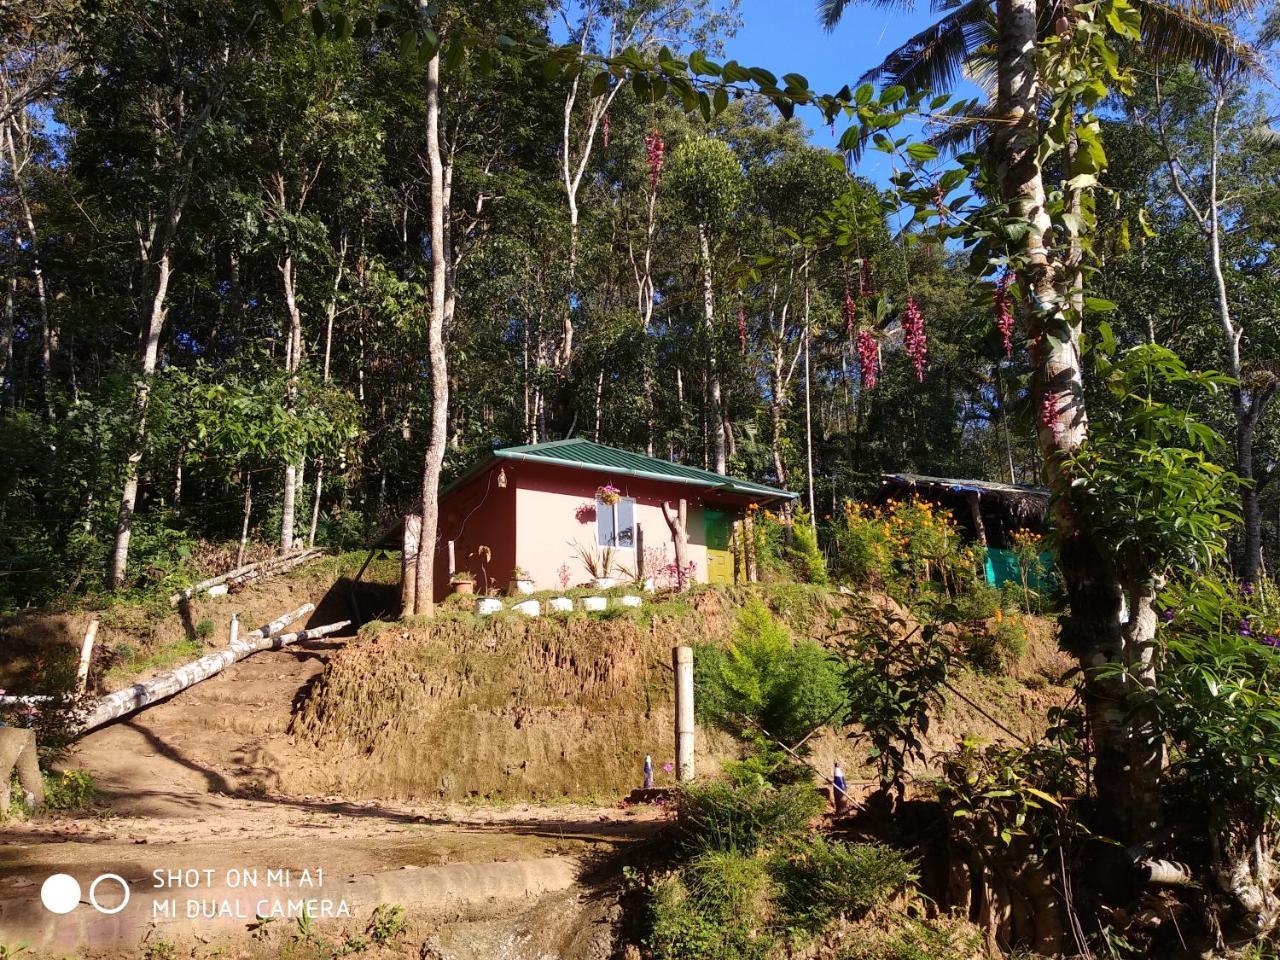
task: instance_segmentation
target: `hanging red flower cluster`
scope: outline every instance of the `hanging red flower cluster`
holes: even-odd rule
[[[860,366],[862,385],[865,390],[871,390],[875,388],[877,382],[879,370],[879,354],[877,341],[870,331],[862,330],[857,333],[855,344]]]
[[[927,345],[924,318],[914,298],[909,296],[901,322],[904,331],[905,349],[913,364],[918,382],[923,382]]]
[[[843,313],[845,321],[847,337],[852,341],[855,335],[857,306],[852,296],[848,282],[846,282],[844,294],[843,307]]]
[[[740,307],[737,316],[737,325],[741,352],[745,354],[747,345],[747,327],[744,307]]]
[[[602,142],[604,150],[608,148],[610,139],[610,121],[609,114],[605,112],[602,118]]]
[[[1011,271],[1006,271],[996,284],[995,300],[996,304],[996,327],[1000,332],[1001,337],[1005,337],[1005,357],[1014,356],[1014,305],[1009,296],[1009,285],[1014,277]]]
[[[1060,420],[1059,405],[1059,398],[1057,393],[1053,391],[1047,391],[1042,401],[1040,415],[1040,422],[1042,427],[1048,430],[1056,437]]]
[[[656,190],[659,177],[663,166],[665,147],[663,137],[660,131],[654,130],[645,136],[645,143],[651,190]]]

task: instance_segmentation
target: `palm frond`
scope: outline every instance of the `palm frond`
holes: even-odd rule
[[[976,104],[965,116],[952,118],[927,139],[944,154],[956,154],[967,151],[982,151],[990,131],[990,125],[987,121],[996,114],[994,101],[986,104]]]
[[[817,9],[820,22],[824,29],[830,32],[838,25],[852,0],[818,0]],[[915,5],[913,0],[862,0],[872,5],[885,8],[910,9]]]
[[[1255,50],[1222,25],[1203,18],[1189,5],[1167,3],[1162,0],[1133,0],[1142,17],[1142,36],[1144,51],[1148,56],[1168,61],[1187,61],[1202,69],[1221,71],[1258,68],[1261,62]]]
[[[970,56],[991,39],[994,27],[989,0],[966,0],[948,14],[906,41],[886,57],[881,63],[864,74],[861,80],[902,85],[910,91],[929,90],[941,93],[951,90],[964,73]]]

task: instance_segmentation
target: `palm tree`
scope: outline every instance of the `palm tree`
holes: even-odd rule
[[[1077,652],[1086,673],[1085,700],[1093,735],[1099,808],[1115,816],[1109,827],[1118,836],[1138,840],[1150,835],[1159,815],[1158,777],[1163,764],[1163,749],[1140,714],[1126,712],[1123,706],[1131,691],[1124,680],[1100,677],[1094,668],[1111,661],[1127,665],[1143,683],[1155,683],[1146,655],[1155,632],[1153,581],[1148,571],[1117,571],[1083,519],[1070,506],[1070,479],[1063,464],[1089,437],[1082,371],[1080,312],[1073,301],[1080,294],[1077,245],[1055,245],[1043,173],[1037,153],[1041,140],[1042,88],[1036,65],[1037,47],[1048,34],[1069,28],[1070,5],[1045,0],[934,0],[934,10],[945,15],[892,52],[867,78],[915,89],[947,90],[965,73],[987,89],[988,103],[977,106],[977,116],[989,122],[970,124],[960,138],[985,139],[1002,194],[1011,214],[1033,225],[1020,242],[1020,278],[1029,333],[1040,345],[1034,356],[1033,388],[1041,418],[1038,439],[1049,483],[1055,494],[1056,522],[1061,542],[1060,565],[1070,602],[1070,618],[1064,629],[1064,645]],[[1254,0],[1195,0],[1215,7],[1176,7],[1159,0],[1132,0],[1142,15],[1142,46],[1150,55],[1190,59],[1202,65],[1248,60],[1250,51],[1210,18]],[[829,29],[837,24],[852,0],[819,0],[820,21]],[[880,5],[901,5],[901,0],[869,0]]]
[[[1035,0],[933,0],[942,18],[891,53],[868,77],[914,89],[947,89],[965,72],[989,90],[988,103],[980,110],[987,123],[974,124],[985,141],[1003,200],[1012,215],[1031,224],[1018,249],[1027,330],[1039,347],[1034,351],[1033,389],[1041,414],[1038,441],[1055,504],[1060,567],[1070,604],[1061,642],[1078,657],[1084,672],[1084,700],[1092,735],[1097,809],[1113,836],[1137,842],[1151,837],[1160,814],[1158,783],[1164,760],[1162,740],[1146,712],[1132,707],[1157,682],[1150,657],[1155,635],[1155,569],[1119,570],[1070,499],[1071,478],[1064,464],[1089,438],[1083,387],[1078,275],[1079,249],[1075,242],[1055,244],[1039,155],[1044,92],[1036,64],[1037,49],[1046,35],[1070,28],[1070,4]],[[1253,61],[1252,52],[1221,24],[1230,16],[1251,10],[1255,0],[1192,0],[1177,6],[1158,0],[1130,0],[1141,14],[1141,47],[1147,58],[1190,60],[1201,68],[1248,67]],[[851,0],[818,0],[821,20],[829,29],[839,21]],[[1123,664],[1130,679],[1121,672],[1099,675],[1098,666]],[[1274,922],[1274,913],[1256,917],[1267,930]],[[895,0],[869,0],[887,5]]]

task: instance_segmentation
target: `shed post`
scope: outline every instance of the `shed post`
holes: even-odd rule
[[[695,777],[695,738],[693,660],[693,648],[686,646],[673,647],[673,664],[675,676],[675,700],[676,773],[678,782],[691,782]]]

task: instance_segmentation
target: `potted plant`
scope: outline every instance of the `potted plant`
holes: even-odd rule
[[[473,576],[469,571],[461,570],[452,574],[450,580],[453,592],[460,594],[470,594],[474,593],[475,581]]]
[[[535,592],[535,585],[529,573],[524,568],[517,566],[512,571],[509,579],[511,592],[526,595],[531,594]]]
[[[617,585],[616,573],[618,562],[615,549],[609,547],[597,548],[583,545],[574,540],[572,544],[582,563],[597,589],[608,589]]]

